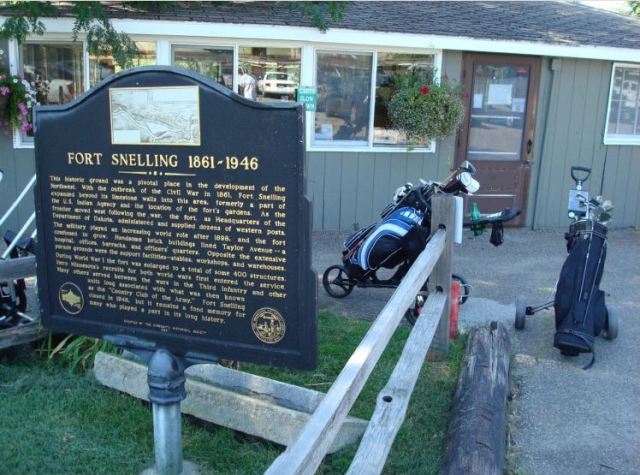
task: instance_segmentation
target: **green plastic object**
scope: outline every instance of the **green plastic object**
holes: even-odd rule
[[[480,220],[480,212],[477,203],[473,202],[471,205],[470,216],[471,220]],[[482,235],[484,231],[484,227],[481,225],[472,225],[471,230],[474,236],[478,236]]]

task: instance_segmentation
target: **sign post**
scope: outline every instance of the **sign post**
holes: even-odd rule
[[[149,398],[152,404],[153,418],[155,455],[156,463],[155,468],[157,475],[178,475],[183,473],[183,466],[181,436],[181,418],[180,403],[186,396],[184,366],[174,355],[164,350],[157,350],[150,359],[148,369]]]
[[[180,473],[182,462],[178,410],[184,395],[184,367],[222,358],[304,369],[314,369],[317,359],[316,314],[316,276],[311,269],[309,200],[304,195],[303,107],[298,104],[263,104],[247,100],[195,73],[171,67],[154,66],[134,69],[113,76],[70,104],[38,107],[35,116],[36,174],[36,208],[39,241],[37,267],[43,325],[52,330],[107,339],[117,345],[143,355],[148,362],[150,397],[153,404],[157,469],[166,474]]]

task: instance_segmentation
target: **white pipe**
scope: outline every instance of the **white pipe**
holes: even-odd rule
[[[17,234],[11,243],[4,252],[0,258],[1,259],[6,259],[17,244],[19,240],[33,222],[35,219],[36,214],[33,212],[30,217]]]
[[[36,180],[36,175],[34,175],[17,198],[16,199],[0,220],[0,226],[2,226],[6,220],[19,204],[29,190],[34,184]]]

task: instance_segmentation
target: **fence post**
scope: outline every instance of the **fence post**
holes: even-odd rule
[[[430,349],[430,358],[440,359],[446,357],[448,349],[450,303],[448,298],[450,293],[452,268],[452,254],[454,234],[454,225],[455,201],[454,196],[443,195],[435,195],[431,200],[432,208],[431,226],[432,232],[439,227],[444,227],[446,230],[446,237],[445,246],[438,262],[434,268],[430,278],[430,285],[435,289],[439,289],[447,295],[447,297],[440,321]]]

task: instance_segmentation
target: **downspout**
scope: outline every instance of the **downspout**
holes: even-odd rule
[[[555,85],[556,78],[555,71],[561,69],[561,58],[551,58],[550,64],[551,78],[548,95],[547,95],[545,115],[545,122],[541,138],[542,145],[538,163],[536,179],[536,185],[534,193],[534,202],[532,222],[532,229],[537,229],[537,214],[541,172],[542,168],[543,158],[545,154],[547,133],[549,129],[549,119],[553,94],[556,88]]]

